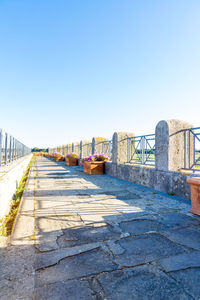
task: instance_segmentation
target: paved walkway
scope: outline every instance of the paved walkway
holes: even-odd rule
[[[0,250],[0,299],[36,299],[61,300],[98,299],[137,299],[176,299],[200,299],[200,218],[193,216],[189,212],[190,205],[185,201],[132,183],[108,176],[93,176],[85,175],[80,167],[67,167],[61,162],[57,163],[45,158],[37,158],[37,163],[33,165],[19,216],[10,245],[6,246],[2,244]]]

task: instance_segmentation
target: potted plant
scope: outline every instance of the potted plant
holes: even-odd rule
[[[63,161],[66,159],[64,157],[61,153],[55,152],[51,154],[53,155],[52,156],[55,161]]]
[[[191,189],[191,207],[192,205],[190,212],[192,213],[200,216],[200,178],[198,177],[195,177],[187,179],[187,181],[190,185]]]
[[[79,155],[76,153],[72,152],[72,153],[67,154],[65,159],[66,161],[66,165],[70,166],[74,166],[78,165]]]
[[[84,167],[84,171],[86,174],[95,175],[102,175],[104,172],[104,165],[105,161],[108,161],[108,156],[102,153],[103,154],[95,154],[84,158],[82,162],[83,162]]]

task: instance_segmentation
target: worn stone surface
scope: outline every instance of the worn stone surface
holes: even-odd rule
[[[191,227],[181,228],[171,229],[163,231],[163,234],[173,241],[180,244],[193,249],[200,250],[200,230],[199,226],[195,226]]]
[[[126,266],[132,266],[141,264],[149,262],[160,258],[169,256],[184,252],[184,248],[180,246],[174,244],[164,237],[154,233],[135,237],[129,237],[123,238],[115,243],[120,246],[123,250],[122,254],[117,255],[119,261],[121,265]],[[114,248],[113,251],[114,253]]]
[[[117,268],[117,264],[112,261],[112,257],[101,249],[100,249],[89,250],[91,251],[81,253],[81,254],[70,257],[64,258],[60,261],[57,265],[46,268],[37,272],[36,286],[41,286],[47,284],[79,278],[100,273],[104,271],[114,270]]]
[[[36,299],[45,300],[75,300],[79,299],[82,300],[97,299],[97,297],[94,292],[90,289],[89,284],[87,281],[79,280],[71,280],[73,281],[65,282],[61,282],[46,286],[37,289],[36,298]]]
[[[164,299],[173,300],[182,299],[193,299],[177,282],[165,274],[148,266],[141,266],[143,267],[130,268],[130,269],[115,271],[111,273],[106,273],[98,275],[96,278],[103,288],[105,297],[105,299],[117,300],[132,299],[153,299],[157,300]]]
[[[171,256],[168,258],[163,259],[159,261],[159,265],[167,272],[177,271],[182,270],[189,268],[195,267],[196,268],[200,268],[200,252],[198,251],[194,251],[191,253],[186,253],[174,256],[175,257]]]
[[[200,268],[190,268],[190,269],[173,272],[171,274],[173,278],[177,280],[177,282],[178,282],[184,286],[185,286],[185,290],[189,292],[194,298],[195,299],[200,299],[200,287],[199,283],[200,273]]]
[[[198,281],[199,259],[199,233],[200,218],[189,213],[190,204],[182,199],[157,192],[146,187],[106,175],[102,176],[92,176],[84,174],[81,166],[66,167],[64,162],[54,162],[46,158],[37,158],[36,162],[35,171],[31,171],[30,177],[24,197],[23,203],[10,244],[6,244],[5,240],[1,243],[0,254],[0,299],[108,299],[198,299],[198,288],[194,285]],[[189,278],[195,279],[190,284]],[[123,168],[122,173],[127,171]]]
[[[140,219],[141,220],[137,220],[125,221],[120,223],[120,228],[125,232],[127,232],[131,234],[132,235],[139,235],[150,232],[160,232],[162,227],[162,225],[152,220]]]

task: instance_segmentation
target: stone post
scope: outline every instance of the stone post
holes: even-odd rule
[[[118,164],[128,163],[129,148],[128,147],[129,143],[128,138],[134,136],[134,133],[120,132],[116,132],[113,134],[112,143],[112,162]]]
[[[155,134],[155,167],[157,170],[168,171],[178,171],[184,167],[185,151],[184,152],[185,138],[185,133],[181,130],[191,128],[194,126],[186,122],[178,120],[162,120],[157,124]],[[190,142],[190,146],[191,152],[190,159],[193,160],[193,137]],[[189,147],[187,143],[187,149]]]
[[[99,154],[103,152],[102,149],[102,144],[103,146],[102,142],[107,140],[105,138],[101,138],[95,137],[92,139],[92,154]]]
[[[82,145],[83,143],[84,142],[80,141],[80,159],[84,158],[83,157]]]

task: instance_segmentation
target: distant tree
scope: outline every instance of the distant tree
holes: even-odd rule
[[[31,152],[44,152],[48,153],[48,148],[41,148],[35,147],[33,148],[32,148]]]

